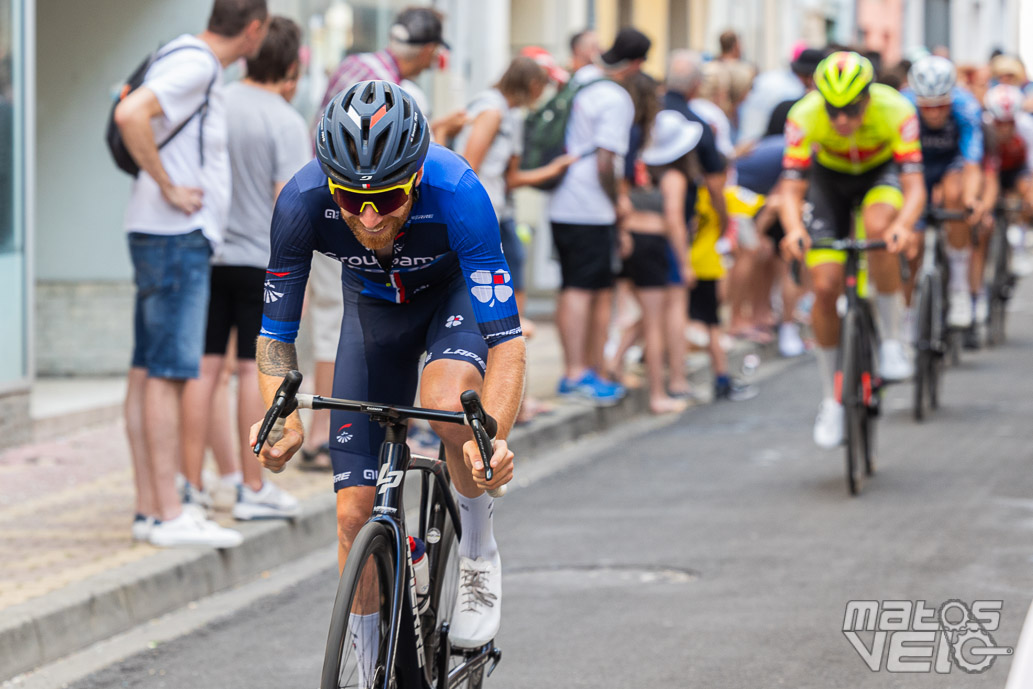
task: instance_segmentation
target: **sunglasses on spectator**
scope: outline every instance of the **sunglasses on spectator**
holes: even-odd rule
[[[335,183],[332,179],[328,177],[329,190],[338,206],[349,214],[360,215],[366,206],[370,205],[377,214],[386,215],[402,207],[409,199],[418,173],[414,173],[407,182],[385,188],[364,190],[346,187]]]
[[[865,99],[862,97],[842,107],[836,107],[825,101],[825,108],[830,120],[835,120],[841,113],[849,117],[855,117],[861,114],[865,104]]]

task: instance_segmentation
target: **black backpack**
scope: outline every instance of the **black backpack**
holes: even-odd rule
[[[127,95],[141,86],[150,67],[160,59],[175,52],[186,49],[203,50],[200,46],[190,45],[183,45],[164,52],[160,48],[146,57],[130,75],[122,86],[109,114],[106,135],[106,141],[114,162],[121,170],[134,177],[138,175],[140,168],[126,147],[114,117],[115,108]],[[158,145],[159,150],[170,142],[194,117],[200,115],[201,132],[199,142],[201,166],[204,165],[203,127],[208,108],[210,92],[219,73],[218,68],[208,85],[203,102],[199,108],[178,126]]]
[[[575,97],[581,90],[607,78],[599,78],[575,85],[569,83],[564,86],[539,109],[528,115],[525,123],[523,153],[521,157],[520,168],[525,170],[538,168],[546,165],[567,152],[565,144],[566,130]],[[564,175],[562,174],[535,185],[537,189],[550,190],[558,186]]]

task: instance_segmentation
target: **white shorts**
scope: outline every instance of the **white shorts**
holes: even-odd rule
[[[310,322],[313,341],[313,354],[316,361],[332,363],[336,360],[343,313],[343,295],[341,275],[342,265],[338,260],[333,259],[314,251],[308,284],[308,308],[307,312]]]

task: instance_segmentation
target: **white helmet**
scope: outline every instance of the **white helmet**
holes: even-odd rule
[[[1011,85],[999,84],[988,91],[984,98],[984,105],[988,113],[997,121],[1013,121],[1022,107],[1023,95],[1019,88]]]
[[[957,77],[956,69],[951,61],[940,56],[930,55],[919,60],[913,64],[908,73],[908,84],[914,92],[916,97],[919,101],[933,101],[948,102]]]

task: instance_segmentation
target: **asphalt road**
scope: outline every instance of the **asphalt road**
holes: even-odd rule
[[[880,436],[879,472],[856,499],[846,493],[842,451],[820,451],[809,442],[818,385],[814,362],[804,359],[763,382],[762,393],[752,401],[697,408],[672,423],[638,422],[534,462],[540,480],[503,498],[495,513],[504,566],[503,662],[486,685],[495,689],[554,687],[814,687],[1003,687],[1011,660],[1002,656],[984,674],[970,675],[953,666],[949,674],[872,672],[853,649],[842,631],[846,604],[852,600],[924,600],[930,608],[950,599],[1003,601],[999,630],[991,632],[998,645],[1014,647],[1033,589],[1033,290],[1027,281],[1011,315],[1010,341],[1001,349],[971,355],[947,375],[943,409],[921,426],[909,418],[910,385],[890,389]],[[316,688],[336,577],[334,566],[319,567],[296,584],[70,685],[76,689],[124,687]]]

